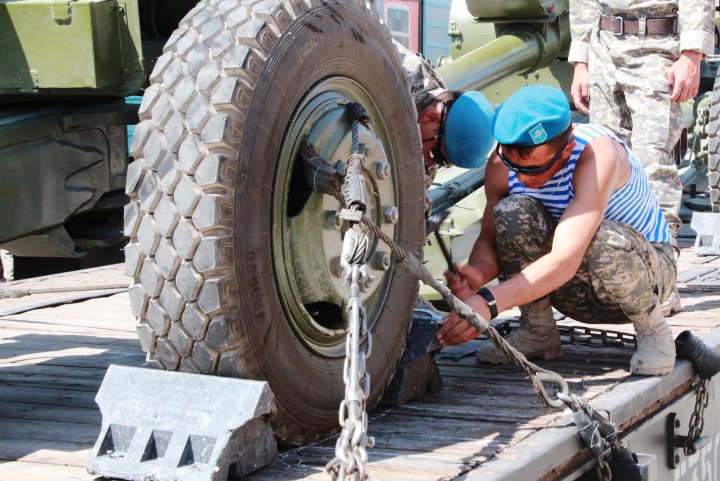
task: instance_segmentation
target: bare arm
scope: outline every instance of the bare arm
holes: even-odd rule
[[[464,299],[475,293],[479,288],[496,278],[499,273],[496,245],[496,228],[493,210],[500,200],[508,195],[508,177],[507,170],[493,153],[488,163],[485,178],[485,191],[487,203],[482,217],[480,234],[474,245],[469,258],[468,265],[464,267],[458,266],[459,276],[449,272],[445,273],[448,282],[448,286],[458,298]]]

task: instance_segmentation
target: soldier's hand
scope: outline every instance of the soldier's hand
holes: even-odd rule
[[[585,114],[589,114],[589,78],[588,63],[579,62],[575,64],[573,80],[571,87],[571,94],[575,107],[581,112]]]
[[[437,336],[441,345],[446,346],[458,345],[469,341],[477,337],[478,332],[471,324],[457,316],[453,310],[443,322]]]
[[[672,89],[671,99],[676,102],[684,102],[693,98],[697,95],[699,89],[700,77],[700,64],[703,53],[689,50],[684,50],[681,54],[680,58],[673,64],[667,74],[668,83]]]
[[[445,275],[448,287],[458,299],[463,301],[477,292],[482,285],[482,273],[476,268],[470,265],[465,266],[456,266],[457,274],[446,270]]]

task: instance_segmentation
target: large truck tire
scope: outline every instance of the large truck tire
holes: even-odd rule
[[[712,212],[720,212],[720,76],[716,76],[711,94],[710,109],[708,129],[708,187]]]
[[[423,179],[416,113],[403,76],[400,61],[386,31],[363,1],[271,0],[265,1],[203,0],[184,18],[159,57],[140,107],[126,189],[131,201],[125,208],[126,268],[133,281],[129,293],[141,345],[147,353],[148,365],[163,369],[267,380],[275,396],[278,410],[274,420],[276,435],[290,445],[320,440],[338,429],[338,406],[344,395],[343,372],[347,320],[344,305],[349,289],[337,272],[343,225],[337,218],[338,200],[312,192],[305,180],[301,162],[295,159],[301,140],[308,140],[322,156],[340,167],[351,153],[350,126],[343,103],[357,102],[365,108],[373,123],[360,128],[360,142],[367,156],[366,173],[371,200],[368,215],[406,250],[420,254],[423,238]],[[390,379],[402,352],[417,292],[417,280],[390,261],[390,249],[371,234],[370,272],[376,278],[363,297],[372,334],[372,353],[365,366],[372,382],[367,405],[374,407]]]

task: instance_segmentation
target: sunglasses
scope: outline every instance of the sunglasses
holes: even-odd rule
[[[422,142],[434,140],[436,141],[435,145],[430,149],[430,154],[433,161],[442,167],[447,167],[451,164],[445,157],[441,151],[442,139],[444,137],[445,127],[445,120],[446,112],[450,107],[453,101],[442,102],[442,107],[440,115],[440,123],[438,135],[427,138],[423,138]]]
[[[515,164],[508,159],[500,152],[501,144],[498,144],[495,151],[498,156],[507,168],[517,173],[533,176],[540,175],[550,170],[553,166],[560,158],[564,150],[570,142],[570,140],[563,145],[550,161],[545,164],[538,166],[525,167]]]

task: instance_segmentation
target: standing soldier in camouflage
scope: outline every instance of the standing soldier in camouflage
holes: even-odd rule
[[[474,246],[467,267],[457,266],[459,276],[447,271],[448,285],[455,294],[487,319],[497,316],[498,312],[520,305],[521,326],[508,337],[510,344],[528,357],[556,358],[561,354],[561,340],[553,315],[552,306],[578,321],[589,323],[611,323],[632,322],[637,335],[637,349],[630,362],[631,373],[643,375],[662,375],[672,371],[675,359],[675,350],[671,332],[661,312],[661,301],[669,297],[676,274],[669,228],[652,193],[642,166],[625,145],[605,127],[591,124],[572,125],[569,106],[561,90],[544,86],[530,86],[518,91],[499,107],[492,121],[492,131],[499,144],[486,169],[485,186],[487,201],[479,237]],[[444,345],[458,344],[473,339],[478,331],[452,313],[439,331],[439,340]],[[511,360],[488,341],[477,352],[478,360],[494,363],[507,363]],[[490,288],[482,287],[501,273],[504,281]]]
[[[571,92],[576,107],[582,112],[590,114],[590,122],[605,125],[629,146],[643,165],[667,221],[675,236],[681,224],[679,216],[682,188],[673,153],[682,131],[681,109],[679,103],[692,99],[698,93],[702,55],[713,53],[715,0],[578,0],[573,2],[570,14],[572,41],[568,60],[576,65]],[[680,308],[679,296],[675,288],[673,295],[663,307],[667,315]]]

